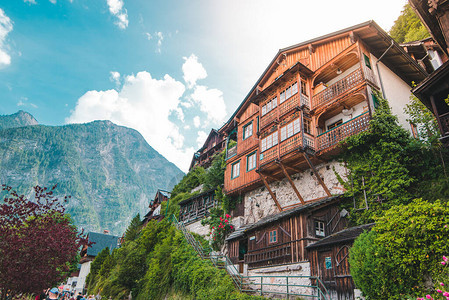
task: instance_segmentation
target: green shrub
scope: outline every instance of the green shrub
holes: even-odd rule
[[[369,299],[404,299],[408,295],[425,291],[430,288],[429,283],[430,278],[439,276],[438,263],[443,255],[449,253],[449,207],[447,203],[439,201],[432,203],[417,199],[407,205],[397,205],[386,211],[383,216],[377,218],[376,224],[370,233],[363,234],[357,238],[350,252],[349,262],[351,266],[351,273],[355,283]]]

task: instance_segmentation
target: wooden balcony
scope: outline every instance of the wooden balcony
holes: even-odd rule
[[[288,263],[292,261],[291,248],[292,242],[287,242],[289,243],[285,243],[271,246],[256,250],[250,251],[245,255],[245,263],[248,264],[248,267],[251,268]]]
[[[317,138],[318,150],[321,151],[336,145],[341,141],[348,137],[356,134],[367,129],[368,129],[370,116],[369,117],[369,112],[366,112],[352,119],[347,121],[336,127],[321,134]]]
[[[277,157],[278,159],[278,145],[277,145],[265,151],[261,154],[260,165],[260,166],[268,163],[275,160]]]
[[[312,97],[312,107],[313,109],[325,104],[355,87],[364,81],[364,77],[360,68],[338,81]]]
[[[232,147],[227,150],[226,156],[226,160],[236,155],[237,155],[237,145],[236,145]]]
[[[275,108],[263,116],[261,117],[260,124],[260,129],[262,129],[266,127],[272,123],[273,122],[277,120],[277,108]]]

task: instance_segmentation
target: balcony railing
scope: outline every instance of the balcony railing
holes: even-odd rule
[[[301,101],[301,103],[299,104],[304,105],[309,108],[310,108],[310,101],[308,97],[308,96],[305,95],[301,93],[300,99]]]
[[[250,268],[278,264],[291,262],[291,242],[268,247],[248,252],[248,254],[245,254],[245,263],[247,263]]]
[[[278,145],[276,145],[260,154],[261,157],[260,160],[260,165],[263,165],[267,163],[272,161],[278,157]]]
[[[336,127],[321,134],[317,138],[317,142],[319,146],[319,150],[323,150],[337,144],[341,141],[348,137],[356,134],[367,129],[369,125],[369,114],[370,113],[366,112],[352,119],[347,121]]]
[[[226,160],[227,159],[228,159],[236,155],[237,155],[237,145],[236,145],[232,147],[227,150]]]
[[[301,133],[297,133],[297,134],[281,142],[280,147],[280,155],[282,156],[287,154],[297,149],[301,146],[302,146],[302,135]]]
[[[296,93],[296,94],[292,96],[279,105],[280,114],[281,116],[287,113],[296,107],[299,106],[298,97],[298,93]]]
[[[356,86],[364,80],[362,73],[360,68],[359,68],[342,79],[338,81],[312,97],[312,103],[313,109],[328,102]]]
[[[269,112],[263,116],[261,118],[260,124],[260,128],[264,128],[267,126],[277,118],[277,108],[273,109]]]

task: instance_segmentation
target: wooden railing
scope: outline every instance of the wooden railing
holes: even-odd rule
[[[296,94],[292,96],[288,99],[283,102],[283,103],[279,105],[280,116],[281,116],[289,112],[296,107],[300,106],[299,105],[299,100],[298,102],[299,97],[297,92]]]
[[[341,95],[352,88],[356,86],[364,80],[362,73],[360,68],[359,68],[342,79],[338,81],[312,97],[312,108],[315,108],[328,102],[340,95]]]
[[[334,128],[319,135],[318,134],[317,141],[320,151],[330,147],[335,145],[344,139],[348,137],[356,134],[367,129],[369,125],[369,114],[370,113],[366,112],[354,118],[343,123],[335,128]]]
[[[310,108],[310,101],[308,97],[308,96],[305,95],[301,93],[300,99],[301,103],[300,104],[301,106],[304,105],[309,108]]]
[[[302,135],[301,133],[297,133],[297,134],[281,142],[280,147],[280,155],[282,156],[287,154],[297,149],[301,146],[302,146]]]
[[[268,113],[261,117],[260,123],[260,127],[261,129],[264,128],[277,119],[277,108],[276,108],[274,109],[273,109],[269,112]]]
[[[312,136],[306,133],[305,135],[304,133],[304,145],[302,146],[306,147],[306,146],[313,150],[315,150],[315,137]]]
[[[278,157],[278,145],[277,145],[265,151],[261,154],[260,165],[263,165],[272,161]]]
[[[267,247],[261,249],[250,251],[245,255],[245,263],[247,263],[249,268],[251,268],[263,266],[272,265],[291,262],[292,257],[291,252],[291,242],[286,243]]]
[[[237,155],[237,145],[236,145],[232,147],[227,150],[226,160],[227,159],[228,159],[236,155]]]
[[[363,65],[363,70],[365,78],[365,79],[369,81],[373,84],[377,86],[378,86],[376,78],[372,69],[368,68],[364,63]]]

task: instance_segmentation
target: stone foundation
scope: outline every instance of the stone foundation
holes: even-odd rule
[[[245,211],[244,216],[245,220],[245,224],[254,223],[266,216],[278,213],[279,211],[273,199],[265,187],[261,187],[245,194],[244,199]],[[300,194],[305,201],[327,196],[327,195],[310,168],[309,170],[294,174],[291,177]],[[343,187],[339,182],[334,172],[334,169],[344,180],[346,177],[346,168],[337,161],[331,161],[315,166],[315,167],[329,190],[332,194],[341,194],[345,191]],[[270,187],[275,195],[282,208],[293,204],[301,203],[294,191],[287,178],[284,178],[283,180],[270,183]]]
[[[263,295],[273,295],[280,296],[283,298],[287,298],[287,294],[280,294],[287,292],[287,281],[286,276],[311,276],[310,263],[308,262],[302,262],[293,264],[263,268],[260,268],[248,270],[248,276],[252,276],[247,280],[252,283],[248,286],[251,288],[260,290],[261,285],[260,282],[263,275],[263,291],[271,292]],[[308,295],[316,295],[316,291],[311,287],[312,283],[309,277],[302,278],[300,277],[289,277],[288,280],[289,287],[288,288],[289,293]],[[301,296],[300,299],[309,299],[309,297]],[[290,299],[294,299],[300,296],[290,296]],[[292,285],[302,285],[300,286],[290,286]]]

